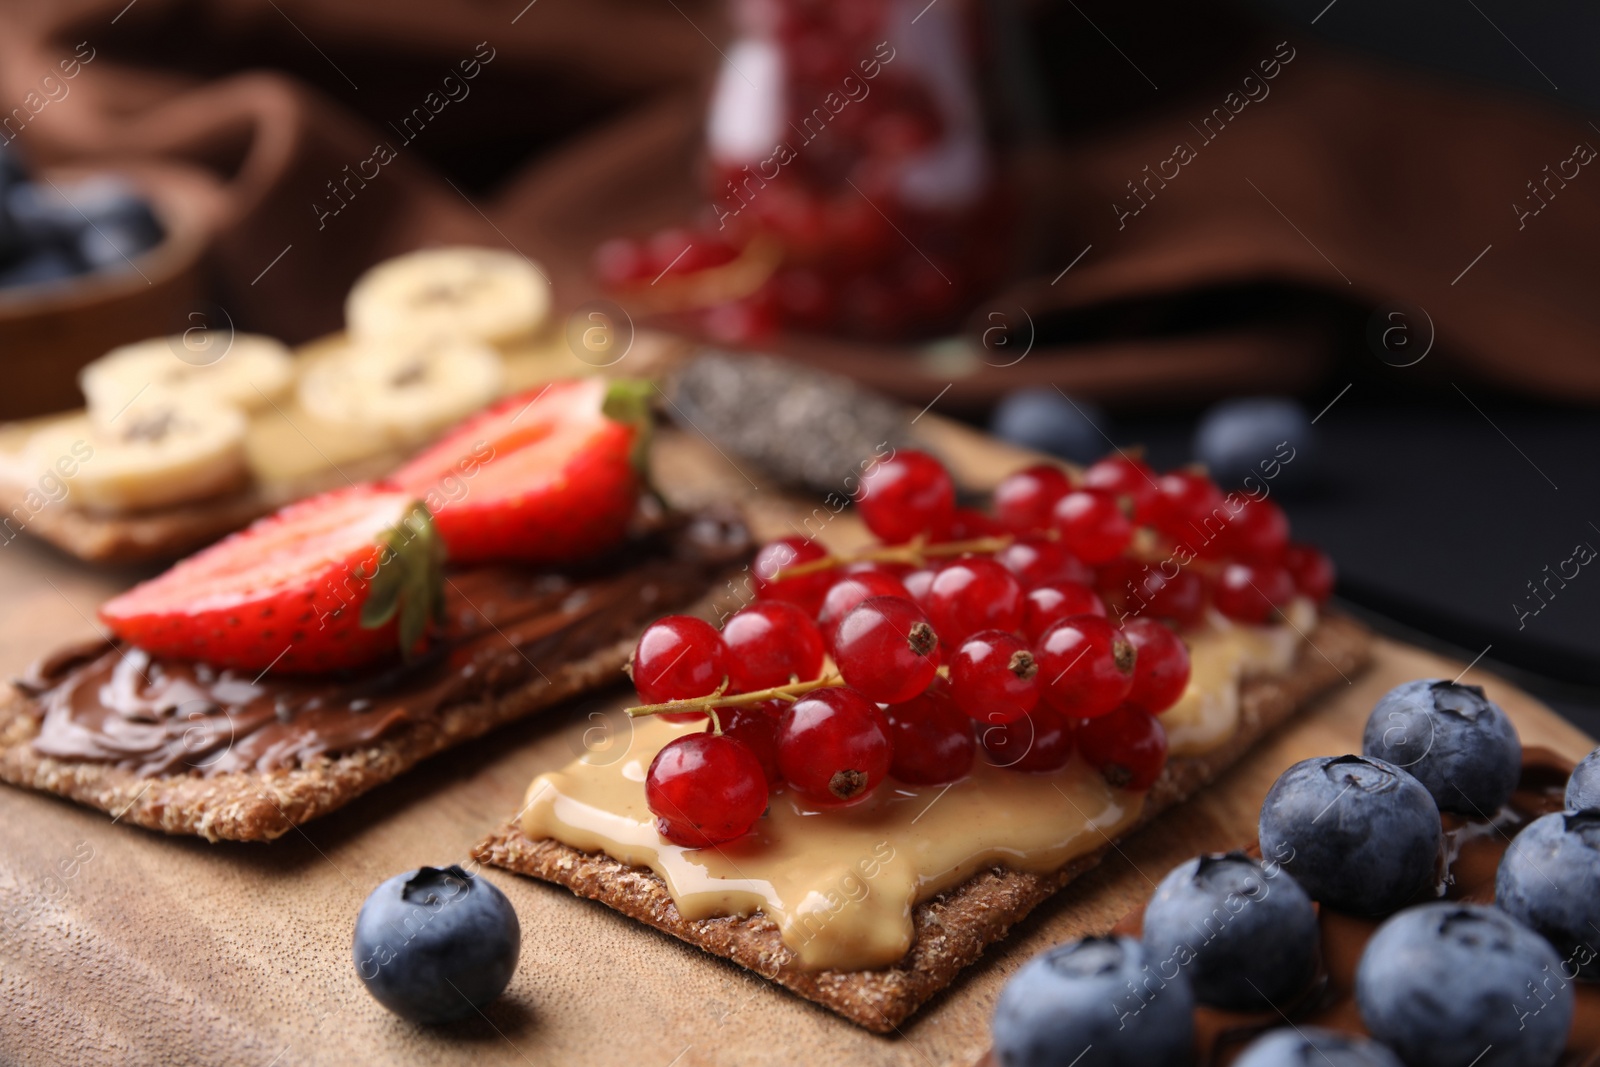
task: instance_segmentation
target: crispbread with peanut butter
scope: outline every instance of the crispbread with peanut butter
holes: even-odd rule
[[[562,885],[577,895],[597,900],[639,921],[741,965],[875,1032],[890,1033],[1041,902],[1098,863],[1117,841],[1214,780],[1261,738],[1334,683],[1345,681],[1368,662],[1370,639],[1365,628],[1347,617],[1328,614],[1300,645],[1289,672],[1248,679],[1241,684],[1239,725],[1230,738],[1201,755],[1172,758],[1147,797],[1137,821],[1095,849],[1052,871],[1034,874],[995,865],[913,907],[914,938],[909,953],[889,966],[860,971],[802,969],[797,954],[783,942],[778,925],[762,913],[685,920],[662,879],[649,869],[627,865],[602,853],[581,851],[549,838],[530,839],[515,820],[479,844],[473,852],[481,861]]]

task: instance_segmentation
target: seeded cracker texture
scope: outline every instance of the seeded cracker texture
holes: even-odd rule
[[[552,882],[753,971],[879,1034],[892,1032],[1041,902],[1101,861],[1112,842],[1054,872],[1040,875],[995,867],[913,908],[914,946],[900,962],[882,969],[849,972],[800,970],[793,953],[782,944],[777,926],[761,914],[690,921],[681,918],[662,881],[652,871],[567,847],[552,839],[532,840],[513,821],[474,848],[478,860]],[[1262,738],[1323,690],[1364,668],[1370,657],[1370,635],[1359,623],[1339,615],[1324,616],[1287,675],[1250,679],[1241,686],[1241,727],[1227,743],[1201,757],[1172,759],[1150,792],[1139,822],[1122,836],[1126,837],[1218,777]]]

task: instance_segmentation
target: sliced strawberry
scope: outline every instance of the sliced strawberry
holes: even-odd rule
[[[605,551],[622,540],[637,504],[642,482],[638,472],[649,433],[646,383],[592,379],[558,381],[507,399],[473,417],[393,474],[386,482],[425,500],[453,561],[516,560],[545,563],[569,562]]]
[[[429,625],[440,617],[443,549],[426,509],[410,493],[363,484],[297,502],[202,551],[102,605],[99,615],[118,637],[156,654],[200,660],[220,667],[298,673],[360,666],[399,650],[414,651]]]

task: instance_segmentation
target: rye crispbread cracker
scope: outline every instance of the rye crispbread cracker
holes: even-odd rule
[[[690,921],[681,917],[661,880],[649,869],[622,864],[603,854],[582,852],[550,839],[530,840],[513,821],[477,845],[473,854],[480,861],[553,882],[712,953],[727,958],[872,1031],[889,1034],[1040,903],[1098,863],[1114,845],[1114,841],[1050,874],[1033,874],[995,867],[913,908],[915,939],[910,953],[891,967],[853,972],[800,970],[792,951],[783,945],[776,925],[761,914]],[[1138,823],[1126,832],[1125,837],[1208,784],[1318,693],[1365,667],[1370,655],[1370,634],[1358,623],[1344,616],[1324,616],[1287,675],[1250,679],[1241,686],[1241,726],[1232,739],[1201,757],[1173,758],[1150,792]]]

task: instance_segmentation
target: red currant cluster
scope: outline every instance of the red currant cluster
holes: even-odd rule
[[[810,540],[787,538],[764,545],[754,560],[756,603],[731,616],[720,633],[702,620],[676,615],[655,623],[641,637],[630,669],[645,707],[632,710],[680,719],[712,718],[708,731],[678,738],[663,748],[646,776],[647,800],[666,839],[696,848],[741,836],[765,810],[770,790],[786,786],[817,807],[855,803],[889,776],[912,785],[948,784],[968,774],[980,750],[996,766],[1031,772],[1059,771],[1075,752],[1117,787],[1145,791],[1166,765],[1167,740],[1157,716],[1179,700],[1191,675],[1187,648],[1175,629],[1200,622],[1208,600],[1222,615],[1259,623],[1297,594],[1324,601],[1334,583],[1331,563],[1315,548],[1289,544],[1282,510],[1264,500],[1227,497],[1198,470],[1157,475],[1139,459],[1117,454],[1075,477],[1055,467],[1031,467],[1006,478],[994,492],[992,514],[956,506],[953,480],[937,459],[902,450],[868,470],[857,497],[860,515],[881,544],[849,558],[835,557]],[[822,676],[830,654],[838,675]]]

